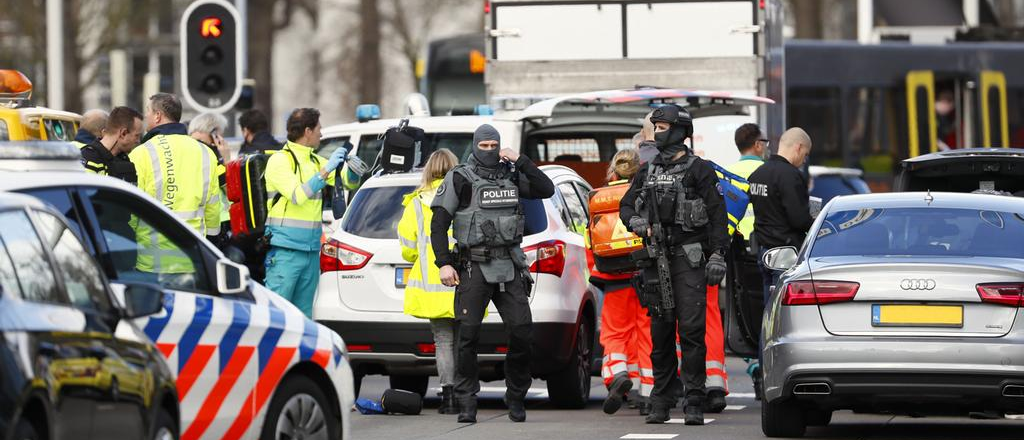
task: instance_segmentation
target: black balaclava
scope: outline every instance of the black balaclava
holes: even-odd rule
[[[656,132],[654,135],[655,143],[661,157],[664,161],[670,161],[677,153],[688,149],[684,142],[691,135],[692,125],[692,120],[688,112],[673,104],[669,104],[655,109],[650,119],[652,123],[661,122],[666,122],[670,124],[669,129],[661,132]]]
[[[487,168],[494,168],[499,164],[500,160],[499,151],[500,147],[490,150],[483,150],[479,148],[479,143],[483,141],[498,141],[500,145],[500,135],[494,127],[488,124],[483,124],[474,131],[473,142],[473,157],[479,166]]]

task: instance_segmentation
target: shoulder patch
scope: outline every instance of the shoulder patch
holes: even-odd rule
[[[448,185],[444,182],[442,182],[440,186],[438,188],[436,194],[436,196],[440,196],[444,194]]]
[[[720,181],[716,182],[716,187],[719,194],[722,195],[724,193],[722,185]]]

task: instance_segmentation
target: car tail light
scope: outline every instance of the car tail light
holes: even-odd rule
[[[321,273],[336,271],[341,271],[356,270],[365,266],[373,254],[342,243],[332,238],[322,245],[320,260],[320,269]]]
[[[417,349],[420,353],[425,354],[436,354],[436,345],[433,343],[420,343],[416,345]]]
[[[535,273],[546,273],[555,275],[560,277],[563,272],[565,264],[565,243],[557,240],[549,240],[522,249],[526,253],[527,261],[530,265],[529,270]]]
[[[501,354],[507,354],[508,352],[508,347],[506,346],[498,346],[495,348],[495,352]]]
[[[1019,307],[1024,306],[1024,283],[988,283],[977,285],[977,290],[983,303],[984,302]]]
[[[786,284],[782,301],[784,305],[818,305],[849,301],[853,300],[859,288],[859,283],[840,281],[797,281]]]
[[[372,346],[370,345],[348,345],[348,348],[347,346],[349,352],[371,352],[372,350]]]

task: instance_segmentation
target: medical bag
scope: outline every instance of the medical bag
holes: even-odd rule
[[[227,164],[225,177],[227,196],[231,204],[229,208],[231,229],[234,236],[241,236],[250,235],[255,233],[262,234],[268,213],[266,184],[263,178],[269,156],[265,154],[252,154],[238,157]]]
[[[403,118],[398,126],[391,127],[385,132],[381,149],[380,166],[383,174],[410,172],[414,166],[422,166],[432,151],[426,151],[430,149],[425,140],[425,133],[422,129],[408,125],[409,121]]]
[[[592,190],[589,197],[590,217],[589,238],[593,254],[595,267],[598,271],[606,273],[619,273],[635,271],[636,267],[630,256],[632,252],[643,247],[642,239],[629,231],[619,218],[619,202],[629,187],[628,183],[620,183]]]

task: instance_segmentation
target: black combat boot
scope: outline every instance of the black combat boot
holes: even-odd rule
[[[453,385],[446,385],[442,387],[441,395],[442,401],[441,405],[438,409],[438,413],[449,415],[459,413],[459,407],[454,396]]]
[[[509,412],[508,416],[511,421],[516,422],[524,422],[526,419],[526,414],[524,402],[521,398],[512,397],[506,394],[504,400]]]
[[[651,399],[651,409],[645,420],[645,423],[650,424],[661,424],[666,422],[670,419],[669,412],[669,404],[663,401],[656,399]]]
[[[627,374],[616,374],[609,386],[608,391],[608,395],[604,401],[603,406],[604,413],[609,414],[613,414],[621,408],[625,394],[632,388],[632,383]]]
[[[458,403],[460,408],[458,418],[458,423],[476,423],[477,407],[477,402],[475,396],[474,397],[464,398],[460,399]]]
[[[685,425],[704,425],[703,406],[703,398],[700,396],[690,396],[685,401],[683,410],[684,412],[684,421]]]
[[[652,407],[649,397],[644,397],[640,396],[639,399],[638,406],[639,414],[645,416],[650,414]]]
[[[724,391],[715,389],[717,390],[709,391],[703,403],[703,412],[716,414],[722,412],[727,405]]]

